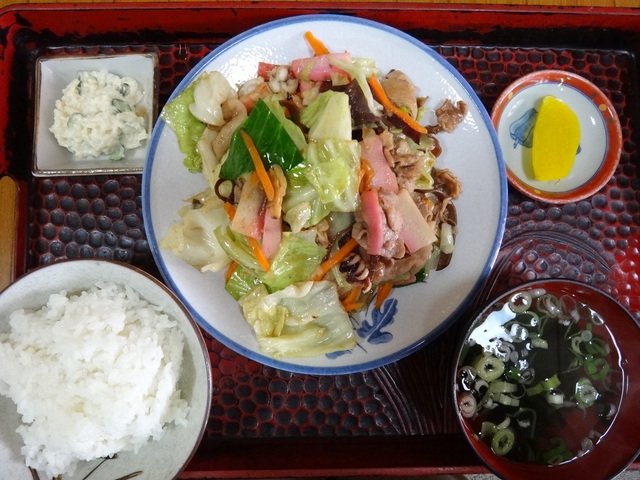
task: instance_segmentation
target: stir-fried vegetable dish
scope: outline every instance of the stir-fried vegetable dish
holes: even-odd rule
[[[309,32],[305,36],[313,54],[284,65],[260,63],[256,77],[234,88],[219,71],[204,72],[165,107],[161,117],[176,134],[187,169],[202,173],[210,187],[194,196],[180,212],[181,222],[174,224],[160,245],[202,271],[226,271],[225,290],[237,300],[264,353],[277,358],[311,356],[352,349],[357,344],[350,316],[374,302],[379,306],[395,287],[425,280],[431,270],[446,268],[454,251],[457,223],[454,201],[462,187],[452,172],[435,167],[441,150],[435,134],[452,131],[467,113],[463,101],[439,100],[432,125],[423,126],[419,121],[426,109],[427,99],[418,95],[412,80],[399,70],[380,73],[373,59],[353,57],[349,52],[332,53]]]
[[[458,370],[457,386],[459,411],[480,440],[488,445],[494,453],[512,460],[552,465],[563,463],[589,453],[606,432],[617,412],[621,396],[622,378],[609,332],[598,312],[567,294],[556,295],[537,288],[516,293],[501,307],[491,311],[472,331],[467,341]]]

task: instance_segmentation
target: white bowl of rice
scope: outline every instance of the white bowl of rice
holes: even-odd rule
[[[4,478],[49,480],[58,476],[63,480],[128,478],[162,480],[176,478],[192,457],[203,435],[210,409],[211,395],[211,371],[208,353],[201,332],[183,305],[160,281],[136,268],[119,262],[98,260],[70,260],[38,268],[23,276],[0,293],[0,454]]]

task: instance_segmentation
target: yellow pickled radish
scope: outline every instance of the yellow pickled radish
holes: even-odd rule
[[[555,97],[550,95],[543,98],[533,129],[532,148],[532,163],[534,179],[544,181],[560,180],[569,174],[574,163],[579,146],[580,138],[580,127],[578,117],[567,104]]]

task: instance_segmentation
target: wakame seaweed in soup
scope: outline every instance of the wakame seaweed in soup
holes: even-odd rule
[[[457,383],[457,400],[460,414],[479,438],[496,454],[515,461],[554,465],[566,462],[589,453],[611,425],[619,406],[621,396],[622,378],[617,349],[603,317],[596,311],[567,294],[555,295],[540,289],[520,290],[487,315],[472,331],[466,341],[458,368]]]

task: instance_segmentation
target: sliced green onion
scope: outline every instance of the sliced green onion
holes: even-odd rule
[[[604,321],[603,317],[599,314],[593,310],[592,315],[591,321],[594,325],[599,326],[604,325],[605,322]]]
[[[544,390],[549,391],[553,389],[556,389],[560,384],[561,383],[559,379],[557,374],[554,374],[553,376],[549,378],[542,381],[541,383],[544,389]]]
[[[549,294],[548,295],[544,295],[538,298],[538,310],[545,312],[549,317],[554,318],[558,316],[561,311],[560,303],[557,297],[553,295]]]
[[[544,349],[548,349],[548,341],[541,337],[534,337],[532,338],[531,339],[531,343],[533,347],[538,348]]]
[[[483,396],[485,392],[487,392],[489,384],[484,380],[480,379],[475,382],[473,386],[473,390],[479,394]]]
[[[500,393],[495,400],[499,403],[506,406],[515,406],[513,407],[519,406],[520,402],[518,399],[504,393]]]
[[[539,383],[534,386],[527,388],[526,391],[527,396],[534,396],[544,392],[545,390],[542,384],[543,383]]]
[[[510,380],[518,382],[520,381],[522,377],[523,371],[518,368],[514,366],[512,366],[505,370],[505,377],[509,380]]]
[[[587,408],[592,406],[599,397],[599,393],[592,383],[588,378],[584,377],[576,381],[575,392],[575,396],[576,400],[581,407]]]
[[[577,456],[580,457],[593,450],[594,448],[594,443],[592,439],[588,437],[586,437],[582,439],[581,443],[581,447],[579,451],[577,452]]]
[[[113,108],[115,111],[115,113],[120,113],[132,111],[131,110],[129,103],[121,99],[115,98],[113,98],[111,103]]]
[[[488,439],[492,437],[495,433],[498,430],[496,426],[493,422],[485,421],[481,423],[480,437],[483,439]]]
[[[575,321],[578,321],[580,317],[578,311],[578,303],[574,297],[565,294],[560,297],[560,302],[562,310],[565,316]]]
[[[601,433],[596,430],[591,430],[588,435],[588,439],[589,438],[597,441],[602,435],[602,433]]]
[[[580,319],[583,320],[591,321],[593,317],[593,310],[586,305],[581,303],[577,310]],[[590,328],[592,323],[588,323],[588,328]]]
[[[485,409],[490,410],[496,407],[497,405],[488,393],[486,393],[481,399],[479,403],[479,407],[480,409],[484,408]]]
[[[547,403],[548,403],[553,406],[561,406],[564,402],[564,393],[559,390],[552,390],[547,393],[546,397]]]
[[[581,337],[582,336],[578,335],[571,338],[571,350],[576,354],[582,356],[589,355],[585,348],[583,351],[583,346],[584,342]]]
[[[539,288],[535,289],[529,290],[530,295],[534,298],[538,298],[546,294],[546,290],[542,288]]]
[[[601,338],[595,337],[586,345],[586,348],[589,353],[600,355],[604,357],[610,354],[610,349],[609,344]]]
[[[496,425],[497,429],[504,429],[510,426],[511,420],[512,419],[508,416],[505,416],[505,418],[503,421]]]
[[[590,329],[585,329],[580,332],[580,337],[583,342],[589,342],[592,340],[593,336],[593,334]]]
[[[559,446],[552,449],[545,451],[541,452],[539,457],[542,462],[551,465],[556,465],[572,458],[573,458],[573,454],[571,452],[567,447],[564,442],[561,438],[555,438],[551,441]]]
[[[591,378],[596,379],[601,379],[605,377],[608,373],[610,369],[610,366],[604,358],[600,358],[592,359],[590,359],[584,362],[583,366],[586,372]]]
[[[514,324],[518,324],[522,326],[531,328],[536,327],[539,323],[540,318],[539,318],[538,314],[533,311],[524,311],[524,312],[517,314],[515,318],[512,321],[508,322],[506,326],[510,326]]]
[[[510,359],[512,353],[515,349],[514,345],[508,342],[502,341],[497,343],[497,345],[494,354],[499,360],[506,362]]]
[[[511,393],[517,390],[516,384],[505,381],[494,381],[489,384],[489,388],[488,390],[489,394]]]
[[[511,327],[509,332],[514,342],[522,342],[526,340],[529,336],[529,332],[525,327],[518,323],[514,323]]]
[[[557,374],[555,374],[551,377],[546,379],[539,382],[534,386],[527,388],[526,391],[527,396],[532,396],[537,395],[541,393],[547,392],[551,392],[558,388],[561,383]]]
[[[535,410],[528,408],[521,408],[514,414],[514,418],[518,425],[522,428],[529,429],[529,435],[532,437],[534,433],[535,425],[537,417]]]
[[[466,418],[471,418],[476,414],[477,410],[477,402],[475,398],[472,394],[468,393],[463,393],[460,397],[458,404],[459,409],[462,416]]]
[[[515,313],[523,313],[529,310],[532,305],[532,297],[530,293],[526,292],[518,292],[513,295],[509,301],[509,308]]]
[[[581,367],[582,361],[583,360],[578,357],[574,357],[576,358],[573,358],[564,373],[569,372],[576,370]]]
[[[479,377],[489,382],[495,381],[497,379],[503,374],[505,367],[504,363],[499,359],[492,355],[482,355],[473,365]]]
[[[531,367],[521,371],[519,382],[524,385],[528,385],[532,383],[534,381],[535,377],[535,370]]]
[[[491,448],[497,455],[502,456],[506,455],[512,448],[514,444],[515,439],[515,435],[513,431],[509,428],[505,428],[497,431],[493,436],[491,442]]]

